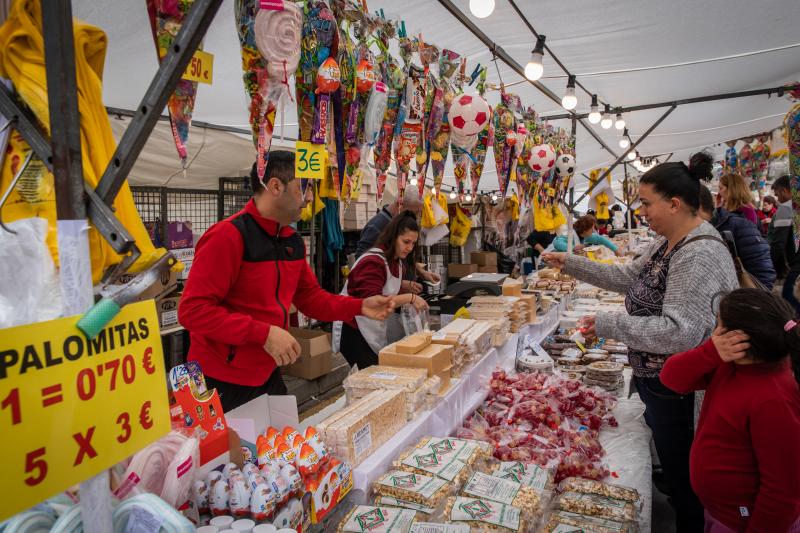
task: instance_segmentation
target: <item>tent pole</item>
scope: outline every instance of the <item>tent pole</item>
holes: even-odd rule
[[[49,0],[41,2],[47,86],[51,134],[52,164],[56,199],[58,248],[61,267],[59,276],[65,316],[82,314],[94,305],[86,203],[81,150],[80,118],[78,106],[71,0]],[[112,531],[112,513],[108,471],[105,470],[80,484],[80,502],[84,528],[89,533]]]
[[[671,101],[627,107],[615,108],[618,113],[626,113],[675,106],[738,98],[754,96],[778,94],[783,92],[795,90],[800,88],[800,84],[792,84],[790,85],[744,91],[703,96]],[[576,113],[563,113],[542,118],[547,120],[568,119],[573,117]],[[588,113],[581,113],[576,115],[580,119],[588,117]]]
[[[588,190],[584,192],[578,200],[578,203],[585,197],[590,194],[596,186],[600,183],[622,162],[629,152],[635,151],[636,147],[652,133],[676,108],[677,104],[670,107],[638,140],[632,145],[604,172],[600,175],[595,183]]]

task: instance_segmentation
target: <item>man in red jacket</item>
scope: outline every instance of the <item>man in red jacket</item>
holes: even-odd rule
[[[348,321],[358,314],[384,320],[394,305],[390,297],[378,296],[362,299],[334,295],[321,289],[308,264],[303,239],[289,225],[297,220],[309,199],[303,195],[300,182],[294,175],[294,154],[286,151],[271,151],[263,182],[257,179],[254,166],[251,178],[255,194],[242,211],[208,229],[196,245],[195,256],[179,308],[179,322],[191,333],[189,359],[200,363],[210,388],[217,388],[223,408],[228,411],[263,394],[287,394],[279,367],[293,363],[300,354],[299,342],[288,332],[289,310],[292,303],[306,315],[322,321]]]

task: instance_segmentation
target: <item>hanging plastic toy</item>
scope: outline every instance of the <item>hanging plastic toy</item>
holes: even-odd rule
[[[736,140],[725,142],[728,147],[725,152],[724,164],[725,166],[725,172],[732,173],[737,171],[738,165],[738,155],[735,146]]]
[[[159,63],[166,55],[178,33],[188,12],[193,4],[194,0],[187,0],[180,2],[174,2],[166,0],[146,0],[147,8],[154,40],[156,45]],[[188,155],[186,147],[197,90],[197,82],[181,78],[177,83],[176,87],[169,99],[167,106],[175,145],[183,168],[186,168]],[[197,48],[202,51],[202,42]]]

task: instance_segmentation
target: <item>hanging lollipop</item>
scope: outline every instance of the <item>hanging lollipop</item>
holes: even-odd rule
[[[470,153],[472,161],[470,169],[470,173],[473,195],[477,195],[479,183],[481,178],[488,149],[492,144],[494,138],[493,123],[490,117],[485,126],[478,135],[477,143]],[[477,91],[483,98],[485,89],[485,84],[488,68],[482,68],[478,75]]]
[[[165,0],[146,0],[149,18],[158,56],[159,63],[167,53],[178,33],[193,2],[172,2]],[[197,90],[197,82],[180,78],[177,83],[176,87],[169,99],[167,106],[175,145],[183,168],[186,168],[188,155],[186,147]],[[197,48],[202,51],[202,42]]]
[[[274,130],[275,117],[279,108],[283,108],[287,99],[292,100],[289,84],[289,80],[297,68],[300,58],[300,46],[302,22],[302,11],[296,4],[287,3],[282,11],[261,9],[255,15],[253,31],[258,52],[266,63],[266,68],[257,69],[258,94],[259,98],[251,98],[251,125],[257,140],[257,171],[259,179],[263,179]]]

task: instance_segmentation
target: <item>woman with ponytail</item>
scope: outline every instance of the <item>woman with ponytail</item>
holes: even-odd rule
[[[711,338],[698,348],[670,357],[662,370],[661,379],[666,386],[680,394],[706,389],[694,444],[691,453],[691,484],[706,509],[706,533],[757,532],[800,532],[800,369],[800,330],[791,306],[778,296],[758,289],[738,289],[723,297],[720,303],[718,325]]]
[[[605,289],[625,294],[626,313],[601,313],[583,319],[587,334],[620,340],[628,345],[634,385],[646,407],[645,420],[652,431],[666,486],[676,510],[676,530],[682,532],[703,532],[704,519],[702,506],[692,490],[689,475],[689,455],[694,432],[694,393],[676,394],[660,382],[659,375],[669,355],[696,347],[711,335],[717,319],[711,304],[716,294],[738,288],[738,283],[734,265],[727,247],[714,227],[698,216],[700,181],[710,175],[711,159],[696,153],[687,165],[681,162],[662,163],[644,174],[639,185],[642,213],[651,227],[659,236],[642,255],[630,263],[622,265],[604,265],[576,255],[560,253],[543,254],[544,260],[581,280]]]

